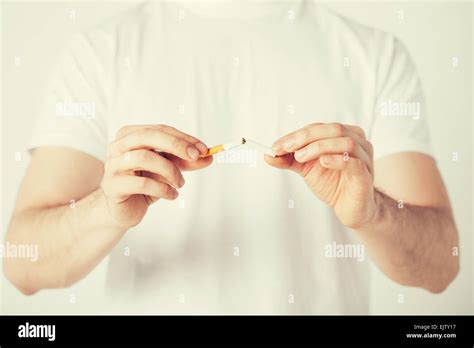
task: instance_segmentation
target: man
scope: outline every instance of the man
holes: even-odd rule
[[[29,148],[34,149],[7,236],[9,243],[38,243],[39,262],[7,259],[4,264],[6,276],[26,295],[41,289],[67,287],[84,277],[111,251],[107,283],[111,299],[108,311],[166,313],[367,313],[369,296],[368,255],[387,276],[401,284],[424,288],[434,293],[442,292],[458,274],[457,233],[447,194],[432,155],[420,82],[406,49],[392,36],[349,21],[312,2],[229,2],[149,3],[76,37],[64,54],[55,74]],[[278,157],[250,160],[221,156],[211,167],[212,157],[205,157],[207,147],[244,136],[272,146]]]

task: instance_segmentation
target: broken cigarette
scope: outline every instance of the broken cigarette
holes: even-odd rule
[[[242,138],[242,143],[247,145],[261,152],[273,157],[276,157],[276,154],[271,148],[256,142],[247,138]]]
[[[205,157],[213,155],[223,151],[231,149],[242,145],[246,145],[254,149],[264,153],[273,157],[277,156],[271,148],[256,142],[247,138],[241,138],[241,140],[236,141],[218,145],[213,147],[209,148],[207,153]]]
[[[236,141],[218,145],[213,147],[209,148],[207,153],[206,153],[205,157],[213,155],[223,151],[228,150],[234,148],[243,144],[243,139],[244,141],[243,137],[240,141]]]

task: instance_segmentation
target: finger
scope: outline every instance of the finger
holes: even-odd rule
[[[207,154],[208,148],[206,144],[200,140],[190,135],[180,131],[173,127],[164,125],[161,125],[163,131],[181,138],[194,145],[200,152],[203,155]]]
[[[368,158],[372,160],[374,151],[371,143],[366,138],[364,130],[360,127],[352,125],[343,125],[336,123],[327,124],[315,123],[287,135],[275,143],[274,147],[280,148],[285,142],[288,149],[297,150],[301,144],[309,144],[305,139],[312,140],[310,139],[317,140],[329,139],[335,135],[342,134],[345,136],[349,136],[356,140],[366,153]],[[295,136],[299,140],[290,147],[288,143],[292,143]],[[279,154],[292,151],[281,150]],[[361,155],[362,157],[366,156]]]
[[[210,165],[213,161],[213,156],[202,157],[198,158],[198,160],[192,162],[184,160],[176,156],[169,154],[162,153],[162,157],[163,156],[168,159],[176,165],[180,170],[185,171],[192,171],[202,169]]]
[[[346,157],[342,155],[325,155],[319,158],[320,163],[324,168],[336,170],[343,170],[354,176],[359,176],[369,174],[368,169],[365,163],[361,159],[352,157]]]
[[[281,169],[287,169],[292,170],[300,174],[303,170],[303,164],[296,161],[292,153],[291,154],[287,154],[280,156],[273,157],[265,154],[264,158],[267,163],[271,166]]]
[[[306,146],[296,151],[294,154],[295,160],[301,163],[310,161],[327,154],[347,154],[360,159],[369,166],[370,160],[367,154],[357,141],[350,137],[342,137],[340,138],[333,138],[325,139],[313,142]]]
[[[182,132],[175,128],[167,125],[157,124],[159,125],[130,125],[122,127],[117,133],[116,138],[117,139],[121,138],[131,133],[141,129],[150,129],[163,131],[167,133],[181,138],[194,145],[203,155],[207,153],[208,148],[202,141],[186,133]]]
[[[357,126],[349,125],[345,125],[346,129],[348,129],[350,134],[351,133],[354,135],[353,138],[356,139],[361,146],[367,154],[368,154],[369,158],[373,158],[373,155],[374,151],[373,146],[367,139],[365,132],[361,127]]]
[[[200,155],[200,150],[196,148],[193,144],[183,139],[160,130],[144,128],[128,134],[111,143],[108,149],[108,158],[117,157],[127,152],[140,149],[146,149],[166,152],[172,154],[185,160],[192,161],[196,160]]]
[[[139,173],[139,176],[142,176],[147,177],[154,180],[155,181],[164,183],[173,187],[175,186],[171,183],[164,177],[162,175],[146,171],[141,171],[137,173]]]
[[[166,179],[166,182],[177,188],[184,186],[184,179],[178,167],[171,161],[161,156],[153,151],[140,149],[128,152],[121,156],[111,159],[106,162],[106,171],[112,174],[116,174],[125,173],[131,171],[145,171],[158,174]]]
[[[364,139],[366,139],[365,131],[360,127],[355,125],[346,125],[345,123],[344,127],[351,132],[355,134],[361,138]]]
[[[329,138],[342,137],[346,135],[346,129],[342,124],[336,123],[314,123],[288,134],[281,138],[273,144],[272,149],[279,155],[292,152],[315,141]]]
[[[169,200],[174,200],[179,196],[178,191],[170,185],[160,182],[154,180],[145,176],[116,176],[108,180],[104,185],[104,189],[108,195],[114,197],[119,202],[123,201],[132,195],[137,194],[141,194],[157,198],[161,198]]]

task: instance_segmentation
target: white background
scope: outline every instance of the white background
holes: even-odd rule
[[[433,142],[439,166],[449,191],[461,239],[461,272],[449,289],[441,295],[433,295],[423,290],[404,287],[395,284],[374,268],[371,287],[371,301],[372,313],[449,313],[456,314],[473,313],[473,247],[472,198],[473,194],[472,175],[472,100],[473,6],[472,2],[331,2],[329,6],[341,13],[358,21],[396,34],[407,46],[415,61],[422,79],[427,100]],[[76,2],[36,2],[10,1],[2,3],[1,34],[2,85],[1,147],[1,178],[0,224],[3,234],[6,230],[22,175],[28,163],[28,157],[24,151],[35,115],[38,92],[48,77],[48,71],[58,52],[73,32],[92,26],[106,18],[133,6],[133,2],[88,1]],[[106,260],[85,279],[69,289],[43,291],[31,297],[23,296],[0,274],[1,313],[100,313],[104,295]],[[21,152],[22,161],[16,162],[15,152]],[[459,161],[453,161],[453,152],[458,153]],[[455,57],[459,65],[452,65]]]

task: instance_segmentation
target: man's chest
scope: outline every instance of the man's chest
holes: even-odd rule
[[[119,67],[117,83],[109,115],[109,127],[117,129],[126,124],[163,123],[199,136],[216,137],[216,141],[242,135],[258,138],[265,142],[290,131],[311,123],[319,122],[362,123],[371,111],[372,101],[370,81],[361,77],[362,67],[347,61],[344,56],[337,57],[324,51],[324,47],[306,47],[292,43],[265,43],[258,40],[242,41],[234,40],[218,49],[218,44],[207,40],[203,48],[195,43],[190,47],[182,47],[176,42],[163,46],[164,53],[156,49],[147,53],[143,58],[135,57],[136,64]]]

